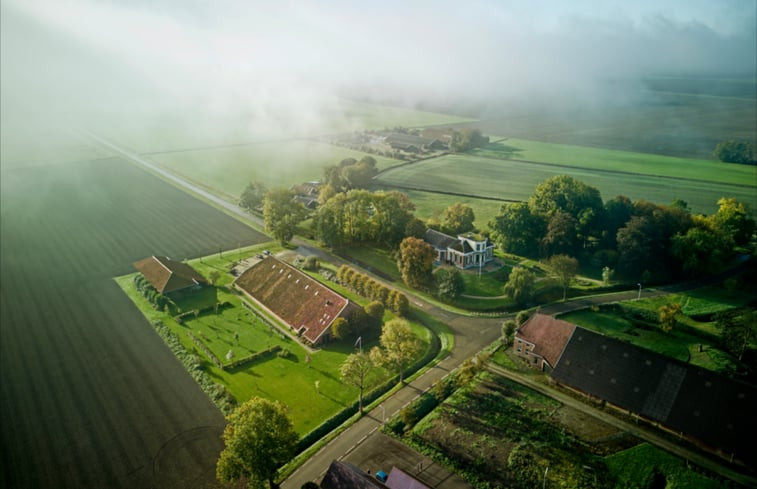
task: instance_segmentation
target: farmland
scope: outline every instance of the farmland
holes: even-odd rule
[[[559,104],[547,109],[538,110],[531,106],[516,106],[494,107],[474,125],[487,134],[555,143],[702,159],[711,159],[713,150],[719,141],[733,138],[750,140],[757,144],[757,105],[755,95],[755,82],[753,78],[720,81],[700,78],[656,79],[645,88],[631,87],[604,101],[592,100],[571,109],[562,109]],[[701,93],[704,85],[710,93]]]
[[[493,374],[487,373],[480,376],[472,386],[460,389],[419,422],[405,437],[427,454],[442,462],[455,467],[473,486],[482,488],[519,487],[651,487],[648,482],[654,477],[696,485],[684,487],[717,487],[715,481],[694,471],[676,457],[638,440],[634,436],[577,409],[554,400],[532,390]],[[631,485],[641,480],[647,484]]]
[[[184,258],[268,239],[118,158],[98,161],[2,170],[1,217],[2,234],[0,290],[2,393],[2,486],[7,487],[198,487],[213,479],[215,458],[222,445],[218,437],[223,423],[221,414],[183,369],[111,277],[129,272],[133,261],[155,253]]]
[[[669,203],[677,197],[685,200],[693,211],[709,213],[716,211],[718,198],[730,196],[747,203],[757,209],[757,194],[754,187],[737,186],[720,183],[645,175],[630,175],[600,170],[564,167],[547,164],[487,158],[468,155],[449,155],[443,157],[424,161],[390,170],[381,174],[379,180],[383,185],[436,192],[460,192],[481,197],[515,200],[525,200],[532,194],[537,184],[555,175],[567,174],[599,189],[605,199],[624,194],[633,200],[642,199],[660,203]]]
[[[249,181],[258,180],[270,187],[288,187],[293,184],[322,178],[324,167],[337,164],[344,158],[362,158],[366,154],[322,143],[308,140],[293,140],[285,142],[265,143],[249,145],[154,154],[148,156],[153,162],[171,171],[209,188],[237,199]],[[396,164],[395,160],[374,155],[379,169]]]
[[[287,145],[289,141],[329,134],[359,130],[391,128],[397,126],[409,127],[470,122],[474,119],[451,115],[391,106],[356,102],[340,99],[333,99],[315,107],[301,106],[299,114],[288,114],[280,118],[273,116],[268,119],[240,104],[224,108],[201,107],[177,107],[172,105],[135,108],[136,118],[109,119],[95,126],[102,135],[139,153],[149,153],[217,148],[271,142]]]

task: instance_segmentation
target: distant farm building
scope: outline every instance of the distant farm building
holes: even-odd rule
[[[592,398],[600,400],[637,415],[728,459],[738,460],[748,466],[757,465],[757,450],[749,434],[757,432],[757,388],[712,372],[544,315],[536,314],[520,328],[516,334],[513,348],[516,354],[530,358],[529,364],[538,368],[553,367],[550,378],[561,384]]]
[[[432,245],[435,249],[437,254],[436,264],[452,264],[458,268],[465,269],[484,266],[488,263],[494,260],[494,246],[486,237],[478,237],[471,234],[465,235],[460,235],[456,238],[432,229],[428,229],[424,237],[425,241]]]
[[[315,346],[330,337],[330,328],[336,318],[348,316],[355,306],[347,299],[295,268],[271,256],[267,256],[244,272],[235,280],[234,285],[248,297],[260,306],[289,326],[294,333],[301,336]]]
[[[410,153],[418,153],[423,151],[440,150],[446,150],[448,146],[437,139],[430,139],[415,135],[400,133],[389,133],[386,137],[384,142],[394,149],[398,149]]]
[[[295,195],[295,200],[308,209],[314,209],[317,207],[320,190],[322,183],[318,181],[309,181],[301,184],[292,186],[291,189]]]
[[[393,466],[389,474],[381,474],[371,475],[354,465],[347,462],[334,460],[327,471],[320,485],[321,489],[429,489],[429,486],[422,483],[407,473]],[[382,477],[383,483],[377,478]]]
[[[206,279],[186,263],[176,261],[164,256],[152,256],[132,264],[158,292],[165,295],[180,291],[195,289],[207,283]]]

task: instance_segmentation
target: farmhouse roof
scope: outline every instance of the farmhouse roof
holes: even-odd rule
[[[546,360],[550,366],[554,368],[557,365],[564,350],[576,328],[574,324],[563,321],[547,315],[537,313],[531,316],[516,332],[516,338],[524,340],[535,345],[533,352]]]
[[[424,237],[425,241],[432,245],[436,250],[445,250],[448,248],[460,247],[460,241],[453,237],[430,228],[427,229]]]
[[[752,463],[757,462],[757,448],[745,433],[757,433],[757,418],[753,415],[757,409],[757,388],[635,346],[582,328],[577,327],[552,375],[555,380],[657,421],[671,429],[694,437],[709,446]]]
[[[391,489],[430,489],[428,486],[422,483],[405,472],[393,466],[386,481],[386,485]]]
[[[297,269],[271,256],[267,256],[240,275],[234,284],[290,326],[296,331],[303,330],[303,336],[315,344],[348,305],[348,300]]]
[[[320,485],[321,489],[385,489],[388,487],[379,481],[357,467],[347,462],[333,460]]]
[[[152,256],[136,262],[133,265],[159,293],[165,294],[199,284],[203,284],[207,283],[206,279],[192,268],[188,264],[176,261],[164,256]]]

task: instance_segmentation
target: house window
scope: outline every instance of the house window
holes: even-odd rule
[[[538,359],[535,355],[533,358],[533,364],[536,364],[538,360]]]

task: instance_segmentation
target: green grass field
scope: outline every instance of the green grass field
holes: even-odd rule
[[[130,263],[155,253],[181,258],[211,253],[219,248],[268,240],[253,230],[124,161],[113,159],[92,162],[10,169],[2,168],[0,199],[0,321],[3,329],[0,345],[2,436],[0,467],[2,486],[52,488],[95,487],[196,487],[214,479],[214,464],[221,447],[222,415],[190,377],[111,277],[133,271]]]
[[[651,487],[673,487],[683,489],[717,489],[723,487],[721,483],[707,477],[688,468],[683,460],[648,443],[643,443],[632,448],[604,457],[611,473],[616,479],[615,487],[619,489],[645,489]],[[655,482],[660,485],[654,486]]]
[[[694,212],[714,212],[717,208],[717,200],[724,196],[734,197],[748,204],[753,208],[757,208],[757,193],[754,188],[742,187],[713,182],[685,180],[647,175],[625,175],[597,170],[565,167],[536,163],[531,163],[459,154],[427,160],[390,170],[380,175],[379,180],[383,185],[409,189],[442,192],[461,192],[483,197],[517,200],[525,200],[532,194],[537,184],[555,175],[567,174],[599,189],[604,199],[609,199],[617,195],[625,195],[634,200],[642,199],[667,204],[677,197],[685,200]]]
[[[661,329],[654,327],[641,327],[633,322],[609,311],[599,311],[584,310],[572,312],[559,317],[564,320],[606,335],[664,355],[685,362],[715,371],[729,370],[733,365],[733,359],[717,347],[712,340],[693,335],[676,329],[669,333],[665,333]],[[698,352],[701,344],[703,351]]]
[[[288,187],[294,184],[323,178],[323,167],[338,164],[342,159],[353,158],[360,159],[367,154],[310,140],[293,140],[284,142],[266,143],[180,152],[153,154],[149,156],[150,160],[193,181],[235,198],[239,196],[250,181],[259,180],[269,187]],[[382,157],[374,156],[380,169],[397,163],[397,161]]]
[[[726,163],[710,160],[676,157],[563,144],[557,144],[521,139],[507,139],[495,142],[472,152],[473,155],[498,159],[513,159],[586,169],[613,171],[632,174],[658,176],[742,185],[752,183],[757,188],[757,166]]]

